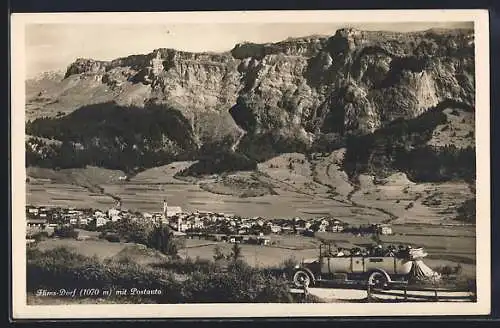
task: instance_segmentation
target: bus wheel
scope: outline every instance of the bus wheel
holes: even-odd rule
[[[386,277],[383,273],[376,271],[371,273],[368,279],[368,284],[376,288],[384,288],[388,286],[388,281]]]
[[[309,275],[305,270],[300,270],[300,269],[296,271],[293,277],[293,281],[296,287],[300,288],[307,287],[311,284],[311,279]]]

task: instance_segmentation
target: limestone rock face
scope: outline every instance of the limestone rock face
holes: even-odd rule
[[[366,134],[383,127],[393,120],[414,118],[443,102],[452,101],[474,108],[474,51],[473,32],[468,30],[433,30],[411,33],[369,32],[352,29],[340,29],[332,36],[291,39],[271,44],[242,43],[237,45],[228,53],[191,53],[167,49],[158,49],[149,54],[136,55],[105,62],[88,59],[78,59],[67,68],[65,80],[81,75],[93,82],[81,83],[79,90],[99,87],[118,103],[144,107],[164,104],[177,109],[191,124],[201,147],[206,144],[222,144],[233,149],[261,140],[270,140],[277,149],[289,151],[308,149],[328,136],[341,137],[352,134]],[[63,104],[68,93],[54,96]],[[83,106],[88,100],[78,102]]]

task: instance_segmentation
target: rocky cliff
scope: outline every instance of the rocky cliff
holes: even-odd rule
[[[350,29],[339,29],[333,36],[292,39],[272,44],[239,43],[231,51],[223,53],[191,53],[167,49],[158,49],[147,55],[135,55],[110,61],[79,59],[69,66],[60,84],[64,86],[45,91],[44,96],[53,100],[32,106],[32,118],[37,116],[36,112],[66,114],[83,106],[114,100],[119,106],[133,106],[146,109],[154,105],[176,110],[189,123],[194,144],[200,149],[218,147],[237,149],[257,156],[274,152],[301,151],[335,144],[350,135],[366,135],[386,126],[395,120],[415,118],[432,108],[438,108],[442,103],[452,101],[470,109],[474,109],[474,49],[473,30],[433,30],[411,33],[369,32]]]

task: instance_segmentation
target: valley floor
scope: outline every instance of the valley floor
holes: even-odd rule
[[[352,225],[392,222],[394,236],[382,236],[382,242],[394,244],[407,244],[425,247],[429,254],[428,260],[431,267],[460,264],[468,276],[475,276],[476,250],[475,225],[467,225],[455,220],[456,208],[466,200],[474,197],[474,193],[465,182],[428,183],[415,183],[408,180],[403,173],[395,174],[377,184],[371,176],[361,176],[359,185],[353,186],[339,166],[343,155],[341,150],[326,156],[317,156],[310,159],[300,154],[285,154],[260,164],[256,172],[241,172],[198,179],[177,179],[175,174],[190,165],[190,162],[178,162],[144,171],[126,181],[123,172],[90,167],[57,171],[28,167],[27,204],[83,208],[108,209],[114,205],[116,197],[121,199],[122,208],[144,212],[161,212],[163,199],[167,199],[169,204],[182,207],[185,211],[206,211],[228,213],[249,217],[280,218],[331,216]],[[288,237],[273,235],[274,245],[269,247],[242,245],[245,258],[249,264],[257,266],[275,265],[290,257],[298,259],[317,257],[318,238],[295,236]],[[191,240],[187,248],[180,251],[180,256],[212,259],[215,244]],[[353,245],[371,243],[370,237],[360,237],[345,233],[326,233],[322,238],[338,243]],[[95,253],[108,254],[116,246],[99,244],[85,249],[98,249]],[[257,188],[260,196],[246,198],[244,193]],[[229,244],[220,243],[221,248],[230,248]]]
[[[86,207],[107,209],[115,203],[115,198],[121,198],[122,207],[143,212],[161,211],[163,200],[167,199],[168,203],[188,211],[208,211],[230,213],[247,217],[282,218],[331,216],[350,224],[360,224],[390,222],[394,224],[461,224],[455,218],[457,214],[456,210],[464,201],[476,197],[466,182],[420,183],[411,182],[403,173],[397,173],[376,184],[373,176],[361,175],[359,185],[353,186],[340,168],[340,161],[343,155],[340,149],[327,156],[317,156],[309,161],[303,154],[284,154],[260,164],[256,172],[240,172],[201,179],[177,179],[174,175],[192,162],[179,162],[147,170],[125,181],[123,172],[90,167],[83,169],[70,169],[58,171],[36,168],[27,168],[27,174],[30,180],[27,184],[27,203],[35,205]]]

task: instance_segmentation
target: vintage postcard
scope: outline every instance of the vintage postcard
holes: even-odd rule
[[[67,318],[290,317],[408,315],[478,315],[490,312],[489,28],[486,10],[412,10],[408,11],[325,11],[12,14],[12,260],[13,318]]]

